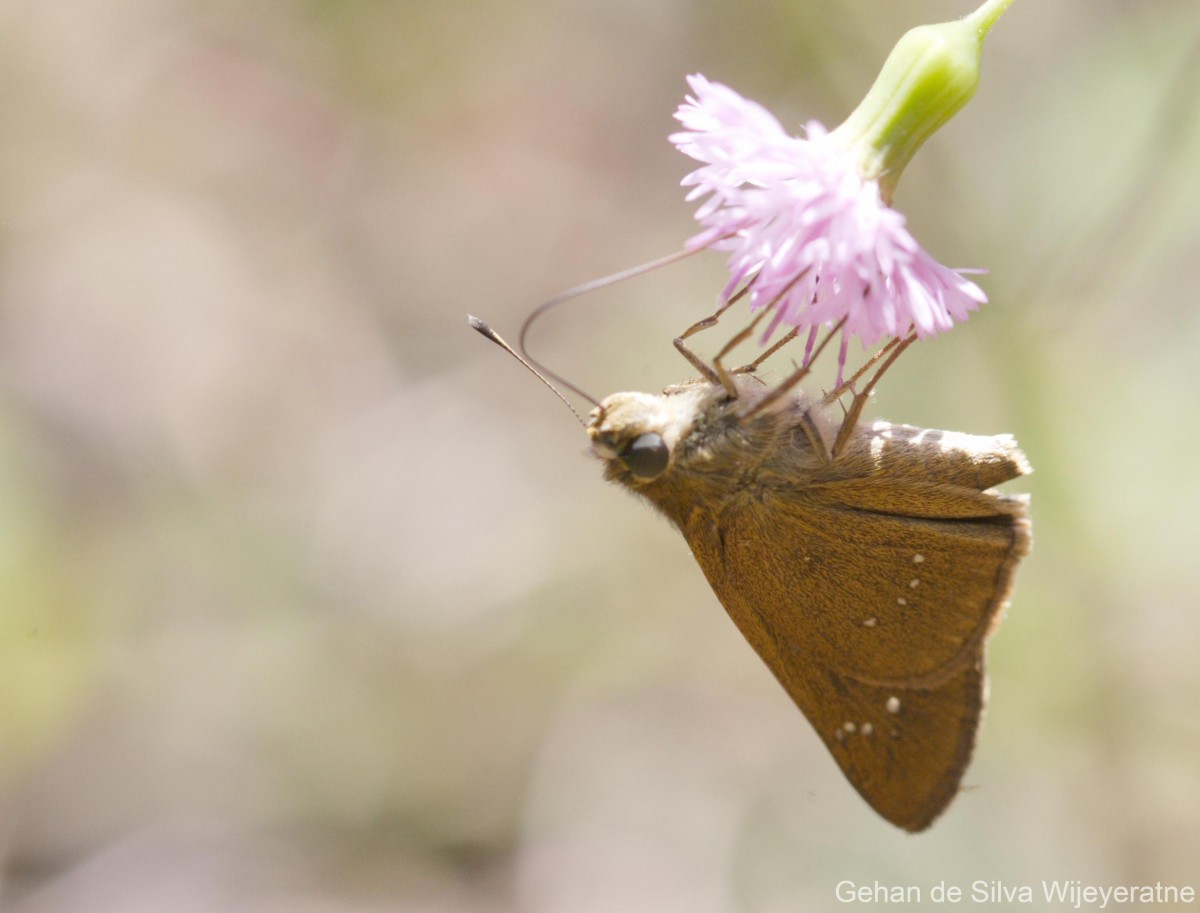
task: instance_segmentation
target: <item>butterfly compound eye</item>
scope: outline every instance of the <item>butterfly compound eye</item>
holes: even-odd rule
[[[664,472],[669,462],[669,450],[663,439],[658,433],[649,432],[640,435],[629,443],[627,447],[621,452],[620,457],[635,477],[648,480],[656,478]]]

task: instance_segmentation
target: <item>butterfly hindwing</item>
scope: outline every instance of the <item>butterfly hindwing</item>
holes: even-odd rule
[[[935,688],[897,688],[869,685],[837,674],[822,666],[809,669],[803,678],[805,712],[848,779],[868,803],[885,818],[909,832],[927,828],[955,796],[973,749],[986,693],[981,652]]]

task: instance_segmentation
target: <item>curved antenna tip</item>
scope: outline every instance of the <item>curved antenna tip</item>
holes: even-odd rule
[[[515,358],[553,392],[568,408],[583,427],[587,428],[587,423],[561,392],[528,360],[515,350],[484,321],[473,315],[468,315],[468,321],[470,326],[486,338],[499,346]],[[571,385],[572,390],[579,391]]]

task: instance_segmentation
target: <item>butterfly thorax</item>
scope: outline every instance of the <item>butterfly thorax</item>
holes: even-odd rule
[[[801,393],[780,398],[762,410],[758,406],[771,390],[754,376],[735,376],[738,397],[733,397],[719,384],[698,380],[667,388],[661,396],[637,392],[612,394],[594,411],[588,431],[595,453],[605,461],[605,476],[650,500],[680,527],[698,503],[719,511],[723,506],[766,497],[777,487],[795,488],[798,480],[830,471],[827,448],[837,431],[820,408]],[[655,441],[656,434],[665,449],[665,461],[653,477],[638,473],[628,458],[634,442]]]

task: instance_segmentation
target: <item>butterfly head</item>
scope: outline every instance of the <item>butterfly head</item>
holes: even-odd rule
[[[606,398],[592,411],[587,429],[594,453],[606,463],[606,476],[635,488],[658,480],[671,471],[683,443],[696,428],[712,399],[722,394],[719,388],[705,381],[670,388],[662,395],[633,392],[617,393]]]

